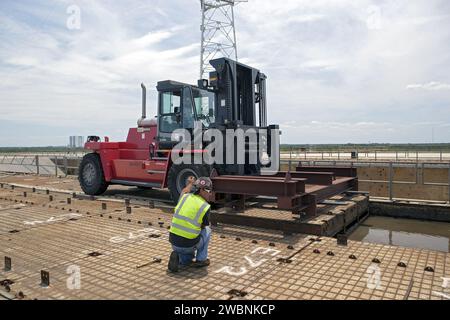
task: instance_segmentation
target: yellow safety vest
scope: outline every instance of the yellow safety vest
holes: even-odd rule
[[[200,234],[202,221],[205,214],[210,209],[210,205],[200,196],[188,193],[181,197],[175,209],[170,230],[170,232],[188,239],[195,239]]]

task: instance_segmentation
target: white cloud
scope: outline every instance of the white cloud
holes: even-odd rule
[[[430,82],[422,84],[410,84],[405,87],[408,89],[419,89],[435,91],[436,90],[450,90],[450,84],[448,83],[444,83],[432,81],[433,82]]]
[[[197,62],[198,43],[164,44],[186,31],[186,26],[169,24],[166,29],[151,29],[134,30],[122,15],[123,11],[97,2],[84,1],[80,4],[82,16],[81,31],[70,31],[65,28],[66,11],[64,6],[52,8],[60,14],[37,16],[38,20],[42,19],[44,27],[31,26],[32,22],[41,25],[35,21],[15,19],[2,14],[0,19],[7,26],[10,36],[0,31],[0,39],[7,39],[0,46],[0,76],[9,81],[0,87],[0,120],[25,122],[29,125],[60,125],[73,128],[86,134],[98,131],[106,134],[120,127],[120,136],[113,135],[115,139],[123,138],[126,127],[133,126],[139,114],[140,96],[140,82],[145,82],[150,89],[149,102],[151,113],[151,106],[155,107],[156,96],[153,89],[157,81],[172,78],[188,81],[195,79],[197,68],[184,68],[185,64]],[[50,26],[57,25],[55,29],[46,29]],[[47,16],[54,17],[48,21]]]
[[[450,3],[444,0],[414,1],[286,0],[279,4],[269,0],[253,0],[235,7],[239,58],[243,62],[261,69],[268,77],[268,110],[270,123],[279,123],[283,128],[282,142],[303,143],[390,140],[409,142],[427,140],[422,136],[428,127],[416,123],[437,123],[450,117],[450,74],[450,17],[444,12],[450,12]],[[133,126],[139,114],[140,96],[139,84],[144,81],[149,89],[149,113],[156,110],[156,94],[154,88],[157,81],[169,79],[195,83],[199,69],[200,9],[198,3],[185,0],[123,1],[76,1],[81,9],[81,30],[71,31],[66,28],[66,7],[74,2],[66,0],[57,2],[43,1],[38,5],[13,2],[2,3],[0,13],[0,76],[3,80],[0,89],[0,121],[27,123],[28,127],[44,125],[53,129],[56,125],[72,130],[71,134],[105,133],[115,139],[123,139],[128,126]],[[58,127],[53,134],[41,139],[42,144],[60,143],[54,137],[63,137],[67,132]],[[439,124],[442,141],[450,141],[448,126]],[[14,136],[4,140],[14,143]]]

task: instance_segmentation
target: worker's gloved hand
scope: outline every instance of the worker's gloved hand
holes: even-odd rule
[[[193,176],[190,176],[187,180],[187,185],[183,189],[181,193],[181,194],[190,193],[192,189],[193,185],[196,180],[197,179]]]
[[[187,180],[187,184],[188,186],[193,184],[196,180],[197,179],[193,176],[190,176]]]

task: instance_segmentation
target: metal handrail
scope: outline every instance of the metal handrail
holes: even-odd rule
[[[450,161],[450,151],[439,150],[437,151],[400,151],[378,150],[365,150],[363,151],[353,150],[357,152],[352,158],[352,150],[311,151],[304,151],[297,149],[292,148],[281,151],[281,159],[299,160],[301,159],[306,160],[310,159],[330,160],[336,159],[340,160],[345,159],[353,159],[357,160],[361,159],[374,160],[386,160],[399,161],[415,159],[417,161],[434,159],[440,161]]]

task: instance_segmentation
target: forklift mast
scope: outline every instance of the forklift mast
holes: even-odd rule
[[[209,85],[216,93],[216,104],[217,108],[216,113],[216,124],[231,125],[240,125],[256,127],[267,127],[266,94],[266,76],[258,70],[227,58],[218,58],[209,62],[216,70],[210,73]]]

